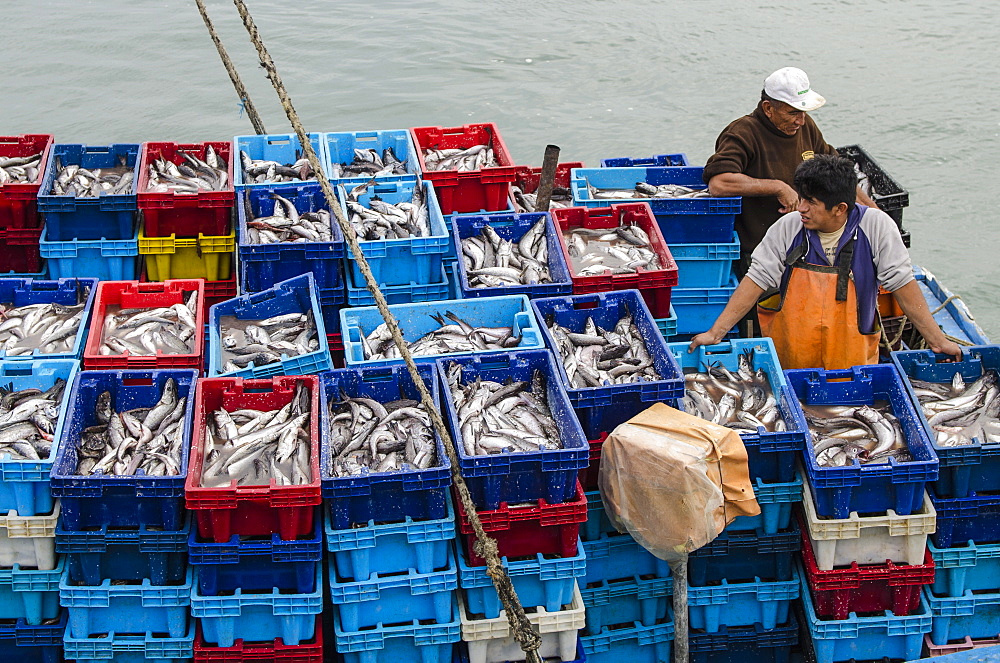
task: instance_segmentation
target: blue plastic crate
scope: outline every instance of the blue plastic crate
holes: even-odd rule
[[[972,345],[989,345],[990,341],[982,329],[975,320],[964,301],[956,296],[939,282],[933,274],[922,268],[914,265],[914,276],[931,311],[938,311],[932,315],[934,320],[945,333],[962,340],[966,340]]]
[[[88,240],[127,240],[135,235],[137,200],[139,144],[114,144],[106,146],[95,146],[75,144],[55,144],[53,148],[39,187],[38,210],[43,216],[49,241]],[[78,198],[72,195],[54,195],[52,191],[58,172],[56,165],[57,158],[63,167],[77,165],[89,170],[118,167],[121,158],[125,158],[125,165],[132,168],[133,178],[131,192],[127,194],[102,194],[95,198]]]
[[[600,164],[602,168],[615,168],[654,167],[685,167],[690,165],[686,153],[676,153],[674,154],[662,154],[649,157],[625,158],[606,158],[601,160]]]
[[[97,278],[70,278],[54,280],[28,278],[0,277],[0,303],[12,305],[16,307],[44,303],[55,303],[71,306],[83,303],[84,307],[79,329],[71,351],[64,353],[42,354],[36,348],[29,354],[7,356],[4,350],[0,348],[0,360],[13,361],[27,361],[41,359],[79,359],[88,334],[91,311],[96,293]]]
[[[926,484],[938,478],[938,459],[922,426],[923,415],[917,413],[908,396],[899,371],[891,363],[833,371],[806,369],[785,371],[786,380],[800,402],[809,405],[870,405],[876,400],[887,400],[900,423],[913,461],[878,463],[862,465],[856,461],[849,467],[821,467],[816,462],[811,435],[807,437],[803,458],[811,485],[817,512],[821,517],[846,518],[853,512],[861,514],[883,513],[891,508],[899,515],[908,515],[920,509]],[[798,424],[802,429],[807,426],[804,417]]]
[[[740,435],[747,450],[750,475],[752,479],[760,478],[767,482],[780,482],[785,483],[793,481],[795,460],[805,446],[805,440],[809,433],[794,392],[788,388],[771,339],[766,338],[734,339],[710,346],[702,346],[692,353],[688,352],[689,344],[681,342],[668,344],[669,349],[685,373],[705,370],[709,364],[719,364],[732,371],[737,371],[740,354],[753,350],[753,370],[762,369],[766,373],[780,414],[788,430],[780,432],[768,432],[761,427],[755,432],[740,430]],[[683,404],[679,402],[679,409],[683,410]]]
[[[116,584],[109,580],[103,580],[99,586],[82,586],[70,581],[68,569],[63,572],[58,582],[58,602],[69,610],[69,623],[66,633],[75,638],[88,638],[100,634],[113,632],[123,634],[166,633],[173,638],[182,638],[187,631],[188,615],[192,589],[192,571],[188,567],[182,583],[163,585],[153,585],[149,579],[144,579],[138,584]]]
[[[312,271],[318,289],[342,289],[344,283],[341,271],[341,259],[347,254],[343,235],[331,210],[332,240],[327,242],[252,244],[249,240],[247,224],[255,218],[272,215],[277,201],[271,194],[276,193],[292,202],[300,214],[329,208],[321,186],[315,183],[262,185],[237,195],[237,251],[239,259],[241,292],[245,294],[264,290],[278,283]]]
[[[441,276],[443,259],[453,250],[449,228],[444,219],[431,182],[411,179],[394,182],[377,182],[358,197],[358,203],[366,209],[376,197],[389,205],[410,201],[416,186],[423,186],[428,212],[429,236],[365,241],[361,241],[360,246],[378,284],[386,286],[433,283]],[[347,271],[353,274],[355,283],[363,282],[364,278],[357,263],[348,251]],[[338,188],[340,200],[347,201],[347,187],[342,183]],[[349,214],[344,202],[344,215]]]
[[[655,320],[638,290],[621,290],[612,292],[546,298],[532,301],[532,305],[547,346],[557,357],[558,376],[574,407],[595,407],[616,405],[624,394],[638,393],[641,401],[653,403],[684,396],[684,380],[681,369],[660,333]],[[548,325],[553,322],[574,332],[582,332],[588,320],[592,320],[599,328],[612,331],[620,319],[630,314],[661,379],[583,388],[572,388],[556,342]]]
[[[706,586],[726,579],[733,581],[760,579],[771,581],[790,580],[793,576],[793,558],[801,548],[800,532],[794,523],[787,531],[766,535],[762,530],[731,532],[724,530],[718,537],[689,556],[689,584],[696,586]]]
[[[588,519],[586,523],[581,524],[580,531],[580,536],[583,541],[593,541],[599,538],[603,534],[616,534],[617,531],[611,522],[606,513],[600,491],[596,490],[585,493],[588,504]]]
[[[931,350],[913,350],[892,353],[892,362],[903,376],[907,394],[919,416],[919,420],[940,462],[940,473],[934,488],[936,493],[944,497],[966,497],[971,491],[982,492],[1000,491],[1000,445],[976,438],[972,444],[961,446],[942,446],[937,443],[937,434],[927,422],[909,379],[940,383],[950,383],[955,372],[959,370],[969,383],[977,379],[987,370],[1000,370],[1000,345],[963,347],[963,361],[955,362],[951,356],[937,355]]]
[[[760,624],[743,627],[723,627],[716,633],[691,633],[689,639],[690,663],[788,663],[793,649],[799,642],[799,624],[794,615],[789,613],[788,623],[769,629],[762,628]]]
[[[234,189],[238,193],[248,189],[252,190],[275,186],[277,183],[251,183],[246,181],[240,152],[246,152],[251,159],[276,161],[281,164],[291,165],[300,158],[305,156],[297,134],[289,133],[287,134],[243,135],[234,137],[233,166]],[[311,132],[306,135],[321,164],[326,163],[326,156],[320,132]]]
[[[440,279],[432,283],[418,284],[414,283],[392,286],[380,285],[379,289],[388,304],[396,304],[446,300],[452,298],[450,294],[453,288],[450,282],[445,261],[442,265]],[[375,306],[375,297],[364,284],[364,279],[356,279],[351,271],[346,271],[346,280],[347,304],[352,307],[361,306]]]
[[[192,369],[83,371],[76,377],[69,396],[70,406],[67,412],[62,441],[53,463],[50,478],[52,496],[62,498],[62,526],[69,530],[79,530],[87,528],[153,526],[175,531],[183,526],[184,506],[184,484],[186,479],[194,405],[194,386],[199,372]],[[87,476],[76,475],[77,451],[82,430],[97,423],[94,405],[102,391],[111,391],[113,408],[118,412],[139,407],[151,407],[159,401],[166,381],[171,378],[176,381],[178,399],[187,398],[183,423],[184,433],[178,476],[148,476],[143,473],[126,476],[95,474]]]
[[[404,661],[419,661],[423,663],[452,663],[453,644],[461,640],[461,625],[458,606],[455,605],[451,621],[443,624],[423,625],[415,621],[409,624],[379,627],[352,632],[343,630],[337,610],[333,612],[333,620],[336,648],[345,663],[392,663]]]
[[[413,568],[424,574],[447,567],[448,551],[455,536],[455,514],[450,500],[446,500],[447,515],[443,518],[428,520],[416,520],[406,516],[401,522],[379,523],[370,520],[367,524],[346,529],[334,529],[329,503],[324,508],[324,522],[326,549],[330,552],[338,577],[359,580],[370,577],[371,573],[388,574]]]
[[[725,627],[752,626],[759,623],[764,629],[773,629],[788,621],[790,603],[799,597],[801,579],[796,568],[791,579],[784,581],[762,581],[758,578],[748,582],[731,582],[723,578],[719,584],[699,587],[688,586],[689,619],[691,628],[714,633]]]
[[[0,278],[10,279],[11,278],[26,279],[43,280],[48,278],[48,266],[46,260],[41,260],[41,268],[39,272],[29,273],[20,273],[11,271],[5,272],[0,272]]]
[[[0,385],[18,390],[36,388],[44,391],[50,388],[60,379],[66,382],[59,408],[58,420],[53,435],[53,443],[47,458],[37,461],[11,460],[9,455],[0,456],[0,512],[15,511],[22,516],[46,515],[53,512],[54,505],[49,486],[49,473],[59,451],[63,428],[67,420],[67,410],[71,401],[70,390],[78,371],[79,363],[74,359],[45,359],[33,361],[0,361]]]
[[[975,593],[969,588],[960,596],[946,597],[937,597],[930,588],[924,588],[923,598],[929,606],[932,617],[931,642],[937,645],[944,645],[954,640],[963,638],[967,636],[973,639],[991,638],[1000,633],[1000,593]]]
[[[803,501],[803,478],[797,471],[793,481],[785,483],[764,483],[760,477],[754,479],[754,493],[762,512],[755,516],[738,516],[725,529],[732,532],[762,529],[765,534],[774,534],[791,526],[792,506]]]
[[[327,331],[323,314],[316,295],[315,282],[311,273],[307,273],[276,284],[271,288],[258,293],[242,295],[211,306],[209,310],[209,377],[227,376],[254,379],[268,378],[277,375],[306,375],[331,370],[333,366],[327,339]],[[222,351],[222,317],[233,317],[239,320],[259,321],[270,317],[292,313],[310,313],[316,328],[317,350],[292,357],[283,354],[280,361],[257,366],[252,363],[237,371],[225,372]]]
[[[911,660],[920,658],[924,635],[931,631],[931,611],[926,598],[921,598],[920,606],[908,616],[896,616],[890,610],[881,615],[859,617],[853,614],[843,621],[817,618],[805,575],[800,569],[801,587],[800,591],[806,628],[812,641],[816,663],[831,663],[853,659],[859,661],[885,658]]]
[[[343,628],[351,632],[383,625],[414,622],[443,624],[450,622],[456,602],[455,592],[458,586],[458,573],[454,555],[450,552],[448,566],[445,570],[420,573],[414,568],[404,572],[384,575],[374,574],[362,581],[346,581],[337,577],[332,561],[328,562],[330,597]]]
[[[583,547],[587,562],[587,572],[580,584],[585,587],[591,583],[640,576],[649,576],[664,578],[671,576],[668,562],[657,558],[637,543],[629,534],[602,534],[594,541],[583,541]]]
[[[455,253],[459,256],[458,269],[459,285],[463,297],[470,298],[512,294],[524,294],[531,298],[550,297],[573,294],[573,287],[570,271],[566,263],[556,229],[549,213],[494,213],[479,215],[453,215],[450,224]],[[547,263],[552,283],[542,283],[531,285],[488,288],[471,288],[463,259],[460,255],[462,239],[479,236],[484,226],[490,226],[501,239],[517,243],[540,220],[544,220],[547,251]]]
[[[661,198],[629,199],[629,202],[645,202],[649,204],[656,218],[664,239],[668,244],[696,242],[700,243],[729,242],[733,234],[736,215],[740,213],[742,199],[738,197],[708,197],[704,198]],[[573,194],[574,205],[591,208],[607,206],[608,199],[592,199],[587,184],[598,189],[631,189],[639,182],[645,182],[652,185],[675,184],[697,189],[707,188],[702,179],[703,167],[635,167],[623,168],[573,169],[571,173],[571,187]]]
[[[332,434],[324,429],[320,460],[323,496],[330,500],[332,523],[337,529],[346,529],[357,523],[396,521],[406,517],[421,519],[444,518],[447,514],[447,490],[451,483],[451,465],[440,437],[434,432],[436,459],[435,465],[426,469],[409,468],[398,471],[380,472],[368,471],[356,476],[333,477]],[[369,398],[383,404],[402,398],[421,399],[415,384],[405,365],[340,369],[321,374],[320,381],[326,403],[338,403],[342,392],[351,397]],[[418,370],[436,405],[440,409],[439,383],[436,366],[422,363]]]
[[[599,406],[600,407],[573,408],[584,433],[588,440],[596,440],[604,433],[610,433],[618,426],[645,410],[653,404],[641,401],[638,394],[631,394],[611,407]],[[672,407],[678,407],[679,403],[676,399],[665,402]]]
[[[421,171],[415,148],[408,130],[383,130],[379,131],[333,132],[322,133],[321,140],[324,151],[324,169],[328,178],[333,179],[332,164],[346,165],[354,161],[354,149],[375,149],[380,156],[386,148],[391,148],[397,159],[404,162],[407,173],[419,175]],[[401,176],[378,177],[379,181],[386,180],[390,181]],[[353,178],[359,180],[368,178]],[[352,178],[344,178],[350,181]]]
[[[457,275],[458,265],[457,261],[447,259],[444,263],[445,274],[448,281],[448,299],[459,299],[464,298],[460,288]]]
[[[431,316],[444,314],[450,311],[474,327],[512,327],[512,334],[521,340],[515,351],[539,349],[544,347],[544,342],[527,297],[523,295],[510,296],[391,305],[389,310],[399,323],[404,340],[412,342],[441,327]],[[377,307],[341,308],[341,331],[345,348],[345,358],[348,365],[360,364],[377,365],[402,364],[402,359],[364,360],[361,337],[371,334],[384,321]],[[459,354],[442,355],[422,355],[414,359],[426,360],[438,357],[455,357]]]
[[[31,626],[22,619],[0,624],[0,658],[17,663],[61,663],[62,657],[63,637],[67,621],[67,616],[64,611],[58,622],[54,624]]]
[[[117,663],[187,663],[192,659],[196,625],[192,620],[184,635],[180,637],[165,637],[161,634],[148,633],[131,635],[110,633],[103,637],[85,638],[71,637],[67,629],[63,642],[66,658],[72,660],[94,660],[113,661]]]
[[[589,446],[566,395],[556,378],[556,361],[550,352],[543,350],[528,350],[440,359],[436,362],[442,378],[452,361],[461,366],[460,384],[467,384],[479,379],[503,382],[508,380],[531,381],[534,371],[539,370],[545,380],[548,403],[553,420],[560,431],[562,448],[532,452],[506,452],[490,455],[472,456],[466,455],[453,397],[447,387],[443,391],[444,410],[459,459],[460,469],[475,505],[481,510],[495,510],[502,503],[516,503],[544,498],[550,504],[560,504],[575,497],[578,471],[589,466]],[[465,301],[486,302],[492,298]]]
[[[115,529],[104,526],[96,530],[72,531],[56,526],[56,552],[65,554],[70,582],[87,585],[100,585],[104,579],[114,580],[136,581],[148,578],[155,586],[183,582],[187,560],[187,547],[190,523],[186,522],[181,530],[167,530],[141,525],[137,528]]]
[[[506,557],[501,557],[501,562],[511,580],[522,606],[529,607],[543,606],[547,612],[556,612],[572,602],[573,592],[579,578],[586,573],[586,557],[582,542],[578,542],[577,555],[573,557],[553,557],[539,554],[533,559],[510,560]],[[469,566],[464,550],[460,544],[457,548],[459,584],[463,591],[467,611],[473,615],[484,615],[487,620],[499,617],[503,607],[492,581],[484,566]]]
[[[294,594],[274,589],[258,592],[247,592],[238,588],[227,596],[206,596],[200,593],[198,576],[202,571],[196,566],[195,579],[190,593],[191,617],[200,618],[204,641],[211,646],[231,647],[238,638],[249,642],[266,641],[282,638],[285,644],[294,646],[315,636],[316,617],[323,609],[322,565],[317,561],[314,565],[314,590],[306,593]]]
[[[928,541],[928,548],[935,564],[935,577],[930,589],[935,596],[961,597],[968,590],[979,593],[986,592],[991,593],[1000,592],[1000,544],[977,543],[970,540],[947,548],[940,548]]]
[[[453,663],[469,663],[469,657],[467,643],[461,642],[455,645]],[[577,640],[577,646],[575,658],[571,661],[564,661],[561,663],[586,663],[586,657],[579,640]],[[498,661],[495,663],[520,663],[517,661]],[[542,659],[546,661],[551,659]]]
[[[35,569],[22,569],[17,563],[10,568],[0,568],[0,620],[23,620],[29,625],[41,625],[44,620],[51,620],[59,617],[60,605],[59,595],[60,579],[65,570],[65,559],[61,559],[53,570],[40,571]]]
[[[670,311],[671,315],[667,318],[662,318],[656,319],[657,326],[661,335],[666,340],[676,334],[677,324],[677,315],[672,305],[671,306]]]
[[[43,231],[39,243],[41,257],[46,259],[51,279],[85,277],[101,280],[135,280],[138,276],[137,266],[139,253],[138,246],[138,227],[136,227],[131,238],[110,240],[106,239],[86,240],[50,240],[47,226]]]
[[[929,491],[932,503],[937,513],[936,532],[931,535],[933,543],[937,546],[944,548],[969,541],[980,543],[1000,543],[1000,495],[993,494],[979,495],[973,491],[965,498],[942,498],[937,496],[932,487]]]
[[[672,663],[672,642],[674,638],[674,625],[671,620],[651,626],[643,626],[637,621],[632,627],[614,629],[604,628],[598,635],[580,635],[580,642],[588,663],[621,663],[625,661],[632,663]]]
[[[336,301],[336,297],[330,294],[319,291],[318,296],[321,302],[321,306],[324,322],[328,336],[332,334],[341,335],[341,320],[340,311],[344,306],[344,302],[346,298],[344,291],[340,291],[340,303],[336,304],[326,305],[322,304],[324,295],[326,295],[326,301]]]
[[[740,244],[738,235],[734,232],[730,240],[723,243],[670,243],[670,251],[678,267],[678,288],[715,288],[727,286],[733,274],[733,261],[738,260],[740,256]]]
[[[678,316],[676,334],[697,334],[708,330],[722,312],[738,285],[738,281],[734,275],[725,286],[714,288],[690,288],[674,287],[671,302]]]
[[[640,623],[644,626],[652,626],[666,618],[668,614],[669,597],[672,593],[672,578],[645,578],[638,576],[613,580],[604,580],[591,583],[580,591],[586,608],[586,627],[581,634],[588,635],[598,635],[605,626]]]
[[[199,536],[195,527],[191,528],[190,536],[186,537],[190,563],[194,565],[240,565],[245,558],[265,557],[272,564],[281,564],[295,562],[312,562],[321,561],[323,548],[322,529],[319,518],[315,518],[314,530],[311,535],[291,540],[282,540],[276,532],[269,537],[241,537],[235,534],[226,542],[203,541]]]

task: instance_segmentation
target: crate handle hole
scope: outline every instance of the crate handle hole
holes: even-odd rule
[[[122,381],[122,385],[127,386],[151,386],[153,382],[152,378],[123,378]]]
[[[574,301],[573,306],[574,310],[582,310],[593,309],[598,308],[598,301]]]
[[[269,145],[288,145],[292,142],[288,139],[272,139],[267,141]]]

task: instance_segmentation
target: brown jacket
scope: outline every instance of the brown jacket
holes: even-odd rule
[[[789,136],[776,129],[759,105],[752,113],[735,120],[722,131],[717,140],[715,154],[710,157],[704,169],[703,179],[706,184],[714,176],[725,173],[739,173],[758,179],[773,179],[783,181],[791,185],[796,166],[817,154],[837,154],[836,149],[827,143],[812,118],[807,115],[804,126],[793,136]],[[742,212],[736,218],[736,229],[740,237],[742,254],[747,255],[759,244],[768,228],[782,215],[779,211],[780,205],[775,196],[760,197],[743,197]]]

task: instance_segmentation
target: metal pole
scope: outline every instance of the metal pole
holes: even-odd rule
[[[689,651],[688,639],[689,623],[688,615],[687,574],[688,555],[684,554],[682,560],[670,564],[673,580],[674,637],[673,658],[673,663],[688,663]]]

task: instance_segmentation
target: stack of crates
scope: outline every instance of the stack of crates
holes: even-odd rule
[[[808,435],[802,458],[806,476],[801,522],[803,551],[800,571],[804,633],[808,633],[817,663],[835,663],[884,657],[907,660],[919,658],[926,634],[931,632],[933,614],[925,587],[935,580],[935,564],[927,550],[927,536],[934,533],[938,517],[930,496],[932,483],[938,478],[939,462],[897,367],[890,363],[835,371],[812,369],[784,371],[789,387],[802,406],[887,406],[899,423],[911,459],[878,463],[826,466],[817,462],[813,437]]]
[[[235,232],[233,219],[235,154],[230,141],[185,144],[166,142],[147,142],[142,144],[139,155],[137,194],[137,206],[141,214],[138,249],[143,265],[140,279],[145,282],[157,282],[175,279],[204,279],[204,312],[210,305],[237,295],[235,250]],[[209,145],[227,167],[226,187],[217,191],[201,191],[197,193],[157,192],[149,191],[149,169],[154,160],[163,159],[181,166],[185,164],[184,153],[205,160]]]
[[[668,311],[657,315],[665,334],[678,341],[707,329],[722,310],[735,289],[736,283],[732,268],[734,260],[739,258],[739,240],[734,231],[735,218],[741,208],[741,199],[737,197],[704,197],[700,198],[655,198],[645,199],[655,217],[663,239],[668,246],[678,271],[673,301],[675,317]],[[631,189],[640,181],[654,186],[672,184],[700,190],[707,188],[702,179],[703,167],[689,167],[684,154],[668,154],[639,159],[618,158],[602,160],[602,169],[579,168],[573,170],[571,183],[574,205],[592,208],[604,206],[606,201],[592,197],[591,189]]]
[[[45,223],[40,242],[41,256],[46,259],[50,278],[91,277],[101,280],[132,280],[138,277],[138,247],[137,200],[139,144],[115,144],[104,146],[72,144],[55,144],[43,176],[37,204]],[[63,170],[75,166],[95,174],[97,170],[103,175],[112,172],[132,179],[129,187],[121,193],[102,192],[95,197],[79,197],[72,194],[57,194],[54,187]]]
[[[190,591],[191,614],[197,623],[194,643],[195,661],[232,661],[250,653],[259,659],[274,660],[281,657],[306,663],[320,663],[323,659],[321,616],[323,609],[322,543],[317,507],[321,500],[319,465],[323,402],[318,378],[312,375],[246,379],[233,376],[200,379],[194,403],[191,467],[185,486],[185,503],[193,518],[187,547],[193,567]],[[309,398],[309,482],[296,485],[280,485],[272,479],[268,485],[241,484],[234,476],[227,485],[212,486],[206,480],[212,450],[204,432],[213,412],[223,409],[230,413],[247,409],[274,412],[290,404],[300,386],[304,386]]]
[[[373,471],[355,476],[340,473],[339,444],[331,432],[325,432],[321,467],[324,501],[323,507],[335,646],[345,662],[422,660],[426,663],[450,663],[453,645],[460,638],[460,624],[457,599],[458,569],[453,548],[455,516],[448,495],[451,479],[450,464],[440,438],[434,434],[434,458],[427,469],[408,467],[399,471]],[[365,366],[332,371],[320,375],[324,400],[333,412],[347,411],[342,398],[369,399],[384,405],[401,399],[419,399],[417,388],[406,367],[401,364],[390,366]],[[433,364],[419,365],[420,378],[440,407],[438,372]]]
[[[908,192],[904,189],[860,145],[849,145],[837,148],[841,156],[851,159],[868,181],[870,187],[870,196],[880,209],[888,214],[896,223],[906,248],[910,246],[910,233],[904,229],[902,221],[903,209],[909,205]]]
[[[81,371],[72,384],[61,443],[51,470],[52,494],[60,498],[61,508],[55,544],[63,559],[56,587],[58,601],[69,613],[63,643],[67,660],[177,660],[191,657],[195,631],[189,616],[193,578],[185,556],[189,524],[184,511],[184,484],[187,473],[193,401],[198,371],[191,369]],[[114,413],[156,406],[170,380],[175,383],[183,439],[178,474],[165,476],[93,473],[82,476],[78,471],[84,430],[101,423],[96,406],[102,393],[109,392]]]
[[[0,276],[16,276],[36,278],[46,278],[47,268],[40,254],[40,242],[42,231],[42,219],[38,212],[37,200],[43,175],[50,160],[54,140],[52,135],[42,134],[27,134],[0,137],[0,161],[7,163],[12,159],[27,159],[40,154],[40,160],[32,166],[33,170],[25,173],[29,181],[22,183],[6,182],[0,185]]]
[[[955,373],[960,373],[968,386],[972,386],[985,374],[1000,369],[1000,347],[987,345],[964,348],[963,361],[955,362],[929,350],[893,352],[893,362],[903,376],[924,431],[940,461],[940,477],[929,486],[930,501],[937,514],[937,527],[928,544],[929,556],[936,565],[937,573],[934,583],[923,590],[932,618],[932,629],[925,639],[925,655],[934,656],[995,644],[1000,622],[1000,500],[996,493],[1000,488],[1000,445],[985,439],[975,438],[970,443],[956,446],[944,444],[923,413],[913,380],[951,385]]]

